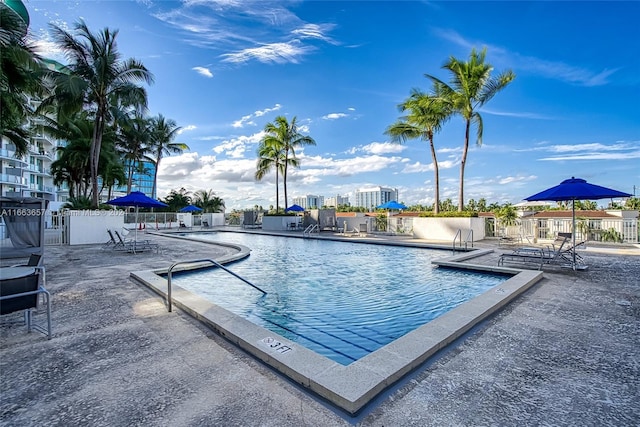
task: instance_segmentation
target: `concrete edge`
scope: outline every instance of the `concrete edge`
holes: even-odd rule
[[[333,361],[266,329],[256,325],[178,286],[173,286],[172,301],[174,305],[205,324],[217,333],[301,385],[353,416],[384,390],[430,358],[542,279],[544,272],[459,263],[461,261],[492,252],[491,250],[479,250],[471,253],[465,253],[432,263],[442,266],[494,272],[514,275],[499,286],[495,287],[372,353],[346,366]],[[132,277],[166,299],[167,280],[159,276],[169,269],[130,272]],[[204,267],[195,264],[185,266],[181,271]],[[243,258],[240,254],[224,258],[232,260]]]

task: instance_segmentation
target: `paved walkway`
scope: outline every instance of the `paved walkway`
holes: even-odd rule
[[[101,250],[98,246],[46,247],[47,284],[53,299],[54,338],[49,341],[39,333],[27,334],[18,314],[0,318],[0,426],[262,426],[436,426],[519,425],[638,426],[640,416],[640,250],[585,252],[590,269],[582,273],[561,269],[545,269],[545,279],[428,364],[388,390],[356,419],[341,414],[179,311],[168,314],[161,298],[129,279],[129,271],[165,267],[178,260],[222,257],[230,249],[158,236],[150,237],[162,246],[161,253],[130,254]],[[495,252],[472,261],[495,265],[502,247]],[[478,246],[491,248],[495,243],[482,241]]]

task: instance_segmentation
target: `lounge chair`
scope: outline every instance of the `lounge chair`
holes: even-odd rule
[[[51,308],[50,295],[45,286],[45,271],[43,266],[36,266],[34,267],[7,267],[3,268],[0,276],[0,315],[3,315],[20,311],[24,311],[24,316],[25,322],[29,333],[33,329],[45,334],[50,340],[52,336],[51,319]],[[32,310],[38,308],[38,295],[43,295],[46,307],[47,321],[47,326],[45,327],[33,322],[33,314]]]
[[[536,265],[540,271],[545,264],[557,264],[564,259],[563,256],[563,248],[570,238],[565,235],[559,235],[564,233],[559,233],[558,239],[556,241],[560,242],[557,248],[554,243],[551,247],[544,248],[534,247],[523,247],[517,248],[511,253],[502,254],[498,260],[498,265],[502,266],[506,263],[510,264],[531,265]]]
[[[115,235],[118,240],[118,246],[123,248],[128,252],[134,253],[143,252],[150,250],[155,250],[157,254],[159,251],[159,246],[157,243],[153,243],[149,240],[129,240],[123,239],[118,231],[114,231]]]
[[[42,255],[38,254],[31,254],[27,262],[27,263],[13,265],[10,267],[37,267],[41,266],[43,258]]]
[[[208,220],[202,220],[201,223],[201,228],[208,228],[210,227],[209,224]]]

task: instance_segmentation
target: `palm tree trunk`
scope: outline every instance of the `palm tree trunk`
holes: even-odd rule
[[[98,183],[98,166],[101,147],[103,124],[103,118],[101,114],[103,107],[99,106],[93,133],[93,136],[90,151],[90,170],[92,194],[92,207],[97,209],[99,200]]]
[[[151,197],[155,198],[156,196],[157,178],[158,174],[159,164],[161,160],[161,156],[160,152],[159,152],[156,159],[155,169],[154,174]]]
[[[432,158],[434,164],[435,186],[434,194],[435,198],[434,206],[433,211],[434,215],[439,213],[439,203],[440,205],[439,196],[439,169],[437,160],[436,153],[433,141],[433,137],[432,133],[429,137],[430,146]]]
[[[287,185],[287,170],[288,156],[285,157],[285,162],[283,174],[284,195],[284,199],[285,203],[284,202],[284,207],[285,211],[288,206]]]
[[[279,194],[278,175],[278,166],[276,163],[276,170],[275,174],[276,178],[276,213],[280,212],[279,211]]]
[[[465,136],[465,140],[461,162],[460,171],[459,195],[458,202],[458,211],[461,212],[464,210],[464,173],[468,151],[469,139],[470,128],[471,122],[469,118],[466,122]]]

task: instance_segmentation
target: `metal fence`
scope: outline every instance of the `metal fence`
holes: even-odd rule
[[[547,240],[553,240],[560,233],[571,233],[573,229],[573,221],[569,218],[519,219],[515,225],[504,225],[499,219],[487,218],[486,223],[486,235],[496,237],[519,237],[522,241]],[[617,219],[578,219],[576,221],[576,239],[582,241],[608,242],[619,243],[640,243],[640,221],[636,219],[621,218]]]

